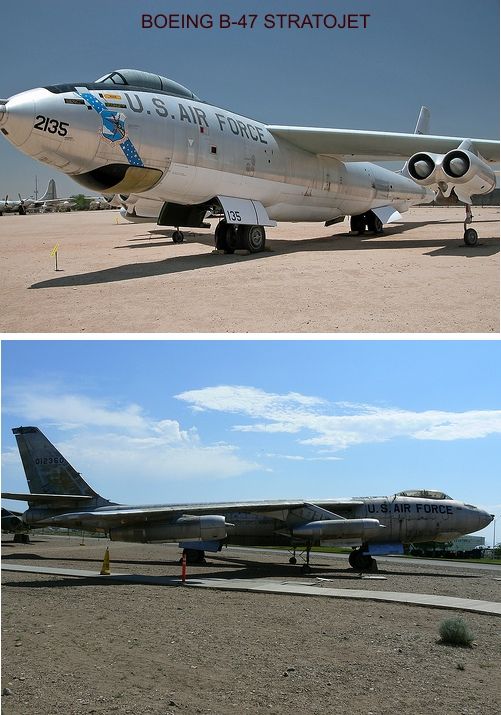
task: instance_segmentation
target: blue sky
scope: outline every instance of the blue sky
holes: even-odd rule
[[[389,494],[408,488],[436,488],[500,515],[499,458],[501,439],[500,341],[94,341],[57,341],[4,341],[2,347],[2,415],[3,491],[24,491],[26,486],[11,427],[33,424],[41,428],[100,494],[124,503],[234,500],[298,497],[313,498]]]
[[[352,0],[343,2],[264,0],[253,4],[240,0],[208,2],[183,1],[171,2],[123,0],[119,3],[91,0],[81,3],[53,0],[49,3],[28,0],[21,5],[11,2],[2,3],[2,41],[0,45],[0,96],[6,97],[28,88],[61,82],[91,80],[122,66],[157,72],[181,82],[212,103],[269,123],[405,131],[413,131],[420,104],[426,104],[432,108],[432,132],[456,136],[497,138],[499,123],[499,4],[497,0],[418,0]],[[60,196],[81,190],[71,179],[19,153],[0,136],[0,196],[31,195],[37,174],[40,191],[44,189],[49,178],[56,178]],[[143,30],[140,26],[140,13],[230,13],[236,17],[251,11],[260,16],[254,30]],[[370,13],[367,30],[267,30],[261,27],[263,15],[275,13]]]

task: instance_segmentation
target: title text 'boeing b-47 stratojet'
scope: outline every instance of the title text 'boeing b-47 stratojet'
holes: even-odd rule
[[[324,221],[328,226],[350,216],[352,231],[381,233],[383,224],[399,218],[399,213],[414,205],[433,201],[438,194],[448,196],[452,193],[469,206],[473,194],[486,194],[494,189],[497,181],[489,163],[499,162],[499,141],[427,135],[429,111],[423,108],[415,134],[267,125],[206,103],[180,84],[159,75],[123,68],[92,82],[61,84],[26,91],[0,102],[0,132],[25,154],[60,169],[88,189],[120,198],[123,216],[132,221],[157,221],[158,225],[176,227],[172,240],[179,243],[184,239],[179,227],[209,227],[203,222],[206,215],[222,216],[215,232],[216,247],[232,252],[238,247],[255,253],[265,248],[265,226],[274,226],[277,221]],[[403,168],[396,173],[369,161],[406,160]],[[466,211],[464,241],[473,246],[479,239],[474,229],[466,227],[472,212]]]
[[[121,505],[107,500],[94,491],[37,427],[18,427],[14,431],[29,487],[30,494],[3,493],[2,498],[27,500],[29,507],[24,513],[5,511],[2,515],[2,529],[21,534],[32,528],[58,526],[106,533],[111,540],[145,543],[178,541],[192,562],[203,561],[204,551],[219,551],[224,544],[286,546],[294,550],[290,563],[296,563],[296,546],[306,547],[306,570],[311,547],[322,542],[339,542],[356,547],[350,554],[350,566],[361,571],[374,569],[374,554],[403,553],[403,544],[433,541],[446,541],[487,526],[494,517],[476,506],[457,501],[440,492],[423,490],[402,492],[391,497],[371,497],[355,499],[307,501],[297,500],[138,506]]]

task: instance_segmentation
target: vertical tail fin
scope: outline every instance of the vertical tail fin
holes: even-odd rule
[[[430,121],[431,113],[429,108],[423,105],[420,110],[416,125],[414,130],[414,134],[419,135],[424,135],[429,134]],[[407,169],[408,161],[406,161],[401,169],[397,173],[403,174],[405,176],[410,176]]]
[[[38,201],[46,201],[53,200],[57,199],[57,194],[55,181],[54,179],[50,179],[46,190],[43,196],[39,197]]]
[[[419,115],[415,129],[414,134],[424,135],[429,134],[430,118],[431,113],[429,108],[425,106],[422,106]]]
[[[39,429],[35,427],[19,427],[12,430],[15,436],[23,465],[30,492],[34,494],[48,494],[84,496],[96,498],[98,502],[109,503],[90,487],[81,476]]]

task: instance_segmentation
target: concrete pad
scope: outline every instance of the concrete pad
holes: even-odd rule
[[[369,591],[353,589],[335,589],[318,586],[313,583],[281,582],[253,579],[192,579],[188,578],[184,586],[194,588],[205,588],[245,592],[258,592],[272,594],[280,594],[383,601],[436,608],[460,610],[501,616],[501,603],[428,594]],[[94,578],[113,582],[140,583],[167,586],[178,586],[183,585],[180,579],[132,574],[112,574],[108,576],[102,576],[98,572],[72,569],[39,567],[2,563],[2,570],[27,573],[84,578]]]

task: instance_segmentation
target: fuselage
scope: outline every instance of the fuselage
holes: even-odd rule
[[[332,500],[276,502],[276,510],[269,501],[261,511],[257,501],[251,510],[248,505],[231,503],[167,505],[184,514],[211,515],[217,514],[223,516],[232,526],[228,533],[227,542],[253,545],[288,544],[294,529],[308,520],[308,503],[349,519],[377,519],[384,529],[366,532],[361,538],[342,540],[347,543],[358,544],[362,541],[366,543],[405,544],[432,541],[447,541],[462,535],[482,529],[492,521],[492,515],[477,507],[447,497],[438,499],[397,495],[390,497],[371,497],[341,502]],[[23,516],[24,523],[33,527],[51,524],[57,526],[82,527],[88,530],[109,531],[108,512],[123,512],[123,528],[118,525],[110,530],[113,539],[128,541],[168,541],[161,536],[162,521],[158,521],[158,539],[154,535],[152,528],[156,521],[150,510],[162,509],[164,505],[114,505],[98,507],[94,504],[79,510],[80,519],[64,510],[31,507]],[[132,511],[139,512],[143,510],[150,513],[144,523],[149,525],[149,538],[141,538],[141,523],[127,526]]]
[[[262,202],[272,220],[307,221],[328,221],[344,215],[356,215],[373,208],[391,205],[400,211],[434,198],[434,193],[405,176],[368,162],[345,162],[305,151],[282,139],[275,138],[265,124],[191,98],[175,96],[163,91],[116,87],[96,82],[34,89],[11,97],[0,115],[0,128],[8,140],[25,153],[66,173],[87,188],[103,193],[132,194],[157,201],[199,205],[218,195],[242,197]]]

